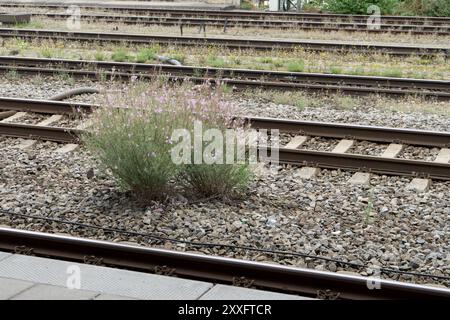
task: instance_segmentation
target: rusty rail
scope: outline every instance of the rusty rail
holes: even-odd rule
[[[285,164],[357,171],[366,171],[380,174],[399,175],[418,177],[424,177],[439,180],[450,180],[450,164],[393,158],[387,158],[363,155],[282,148],[272,150],[279,153],[279,162]],[[450,145],[450,133],[444,132],[434,132],[430,131],[372,127],[364,126],[286,120],[260,118],[247,118],[253,128],[276,129],[284,132],[340,138],[347,138],[346,131],[351,132],[354,139],[381,142],[401,142],[415,145],[444,147]],[[79,143],[81,134],[85,131],[69,128],[48,127],[35,125],[0,123],[0,134],[5,136],[37,139],[68,143]],[[66,113],[73,109],[71,104],[59,104],[60,110],[46,109],[45,105],[48,101],[34,101],[35,110],[39,111],[37,106],[40,102],[44,106],[40,112],[47,113],[61,112]],[[2,105],[2,98],[0,98],[0,108]],[[264,148],[258,147],[260,153]],[[26,103],[21,104],[26,108]]]
[[[285,20],[249,19],[221,17],[168,17],[165,15],[139,16],[100,14],[81,14],[80,19],[84,21],[114,23],[148,25],[171,26],[207,26],[223,28],[231,28],[236,27],[241,28],[286,29],[316,30],[327,31],[361,32],[374,33],[379,33],[388,32],[392,34],[401,34],[424,35],[430,34],[446,36],[450,35],[450,25],[444,25],[390,24],[380,24],[379,28],[375,29],[369,29],[366,22],[333,22],[296,20]],[[52,19],[65,20],[71,16],[69,14],[61,13],[37,13],[33,16],[39,16]]]
[[[334,21],[345,22],[366,23],[370,16],[366,15],[332,14],[325,13],[271,12],[247,10],[214,10],[201,8],[193,9],[161,8],[151,8],[137,5],[113,4],[95,3],[97,4],[79,3],[78,6],[83,9],[92,10],[98,9],[110,12],[117,12],[129,14],[150,15],[158,15],[168,17],[201,17],[237,19],[242,19],[246,18],[272,21],[279,19],[287,19],[295,21]],[[407,16],[396,16],[382,15],[380,18],[382,23],[391,24],[398,24],[405,23],[417,25],[438,25],[442,24],[446,25],[450,24],[450,18],[445,17]],[[1,4],[2,7],[23,8],[37,8],[60,9],[66,9],[67,6],[63,4],[54,4],[42,2],[26,3],[19,3],[10,2]]]
[[[450,100],[450,81],[384,77],[379,77],[290,72],[219,68],[188,66],[175,66],[156,64],[124,63],[114,62],[103,62],[80,60],[6,57],[0,57],[0,72],[12,71],[22,74],[30,74],[53,75],[62,73],[76,77],[87,77],[98,80],[111,78],[118,79],[128,79],[133,76],[151,79],[163,75],[170,80],[179,81],[186,79],[198,83],[219,80],[229,86],[240,90],[258,88],[281,90],[305,90],[315,92],[328,92],[352,95],[363,95],[380,94],[394,97],[411,96],[417,96],[430,97],[441,100]]]
[[[304,296],[318,297],[323,292],[332,292],[340,299],[450,299],[450,290],[442,288],[377,279],[380,289],[370,289],[368,283],[372,283],[373,279],[361,276],[347,275],[264,263],[182,252],[87,239],[0,227],[0,249],[13,252],[18,248],[26,248],[34,255],[79,262],[83,263],[87,257],[96,257],[103,265],[147,272],[154,272],[163,266],[171,271],[171,275],[186,278],[228,284],[235,284],[237,280],[247,279],[253,287],[297,294]]]
[[[439,54],[448,57],[450,49],[446,47],[434,46],[382,44],[372,43],[363,43],[336,41],[300,40],[282,40],[247,38],[208,37],[151,35],[140,34],[118,33],[79,32],[38,29],[16,29],[0,28],[0,38],[43,39],[61,40],[66,41],[111,42],[119,43],[173,45],[188,46],[216,46],[242,50],[250,49],[270,51],[279,49],[290,50],[301,48],[305,50],[314,51],[348,52],[357,53],[379,53],[391,55],[405,56],[414,55],[427,56]]]

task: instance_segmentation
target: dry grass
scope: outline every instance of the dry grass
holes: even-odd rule
[[[443,45],[450,42],[450,37],[445,36],[427,35],[417,35],[401,34],[381,33],[377,34],[364,32],[354,32],[336,31],[326,32],[318,30],[302,30],[301,28],[283,29],[242,28],[238,27],[228,28],[225,34],[222,27],[217,27],[207,26],[206,31],[206,36],[246,37],[263,38],[302,39],[327,40],[334,40],[364,42],[406,43],[423,44]],[[147,25],[115,23],[95,22],[81,21],[81,31],[87,31],[110,32],[167,35],[180,35],[180,28],[176,26]],[[48,29],[68,30],[65,20],[54,20],[43,17],[33,17],[33,25],[41,25]],[[203,32],[199,33],[199,27],[183,27],[183,34],[193,36],[203,35]]]
[[[355,109],[371,107],[382,110],[398,111],[409,113],[415,112],[436,114],[450,118],[450,102],[444,101],[435,101],[429,98],[409,97],[394,99],[388,97],[378,96],[355,97],[349,96],[343,96],[340,94],[317,94],[302,92],[284,92],[261,90],[250,90],[242,93],[243,98],[256,99],[260,99],[278,104],[289,105],[295,106],[302,109],[306,107],[320,108],[325,106],[337,109]]]
[[[114,55],[118,49],[126,51],[125,61],[137,61],[142,62],[142,51],[150,49],[158,54],[175,58],[181,60],[184,65],[238,68],[266,70],[294,71],[293,66],[302,66],[301,70],[296,67],[295,71],[326,73],[400,77],[438,79],[450,79],[450,63],[444,57],[424,58],[415,56],[405,57],[394,57],[381,54],[336,53],[324,52],[319,53],[306,51],[301,49],[285,51],[280,50],[264,53],[263,57],[261,52],[252,50],[238,51],[217,47],[202,47],[196,46],[190,47],[168,46],[161,47],[156,45],[151,46],[103,44],[55,41],[26,41],[15,39],[5,40],[0,50],[0,54],[7,55],[14,52],[24,56],[33,56],[76,59],[101,60],[114,60]],[[150,59],[145,62],[157,62]]]

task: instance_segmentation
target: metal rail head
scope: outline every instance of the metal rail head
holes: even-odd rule
[[[86,263],[86,257],[91,257],[88,261],[100,261],[104,265],[147,271],[152,270],[156,272],[201,280],[232,284],[249,284],[255,287],[322,298],[328,294],[344,299],[450,299],[450,290],[443,288],[432,287],[385,280],[376,279],[375,287],[372,286],[374,279],[358,276],[348,275],[270,264],[227,258],[188,253],[130,245],[29,231],[0,227],[0,250],[13,251],[17,248],[25,248],[35,255],[82,262]]]
[[[347,42],[340,42],[305,40],[269,40],[249,38],[233,38],[173,36],[110,33],[88,32],[72,32],[37,29],[8,29],[2,28],[0,31],[0,37],[8,37],[32,39],[62,39],[70,41],[124,42],[141,44],[151,42],[157,44],[175,44],[187,46],[197,45],[206,46],[223,46],[234,49],[245,49],[264,50],[285,49],[285,50],[301,48],[312,51],[333,51],[337,50],[344,51],[369,53],[376,52],[381,52],[385,54],[402,56],[414,54],[424,56],[430,55],[443,54],[448,57],[450,48],[436,47],[388,45],[380,44],[362,44]]]

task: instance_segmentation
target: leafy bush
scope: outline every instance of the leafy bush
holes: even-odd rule
[[[233,111],[231,107],[224,99],[220,88],[213,90],[208,85],[196,86],[187,83],[170,85],[161,81],[132,84],[126,91],[106,96],[102,106],[93,113],[93,123],[89,134],[85,135],[84,141],[93,154],[115,177],[123,189],[130,190],[141,200],[161,199],[168,194],[174,183],[179,183],[184,186],[192,186],[195,191],[208,195],[228,193],[245,185],[249,176],[249,167],[244,164],[176,164],[172,157],[172,149],[179,141],[172,141],[174,129],[186,129],[192,136],[195,121],[202,121],[204,131],[211,127],[223,130],[227,128],[232,118]]]
[[[394,12],[395,14],[404,15],[437,16],[450,17],[450,1],[446,0],[402,0],[396,7]]]
[[[255,7],[254,6],[251,2],[252,1],[244,0],[242,2],[241,0],[240,8],[246,10],[251,10]]]
[[[391,14],[393,11],[398,0],[330,0],[325,3],[324,8],[328,11],[335,13],[344,14],[359,14],[366,15],[368,7],[372,5],[377,5],[380,9],[382,14]]]

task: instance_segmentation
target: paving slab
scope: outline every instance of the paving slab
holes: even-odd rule
[[[237,287],[221,285],[216,285],[204,295],[199,300],[263,300],[314,300],[311,298],[304,297],[298,296],[278,293],[259,290],[246,288]]]
[[[2,260],[9,256],[11,256],[11,254],[9,253],[4,252],[0,252],[0,260]]]
[[[25,281],[14,279],[4,278],[0,278],[0,300],[4,300],[9,299],[29,288],[33,286],[35,284],[32,282]]]
[[[210,289],[214,284],[209,283],[150,274],[97,266],[73,263],[64,261],[35,257],[19,255],[13,255],[4,260],[0,261],[0,277],[12,278],[44,284],[65,287],[69,276],[73,276],[75,268],[79,268],[81,290],[93,291],[115,295],[141,299],[170,299],[174,300],[187,299],[196,299]]]
[[[87,291],[83,290],[71,289],[55,286],[50,285],[38,284],[26,290],[12,298],[11,300],[90,300],[99,295],[99,292]]]

